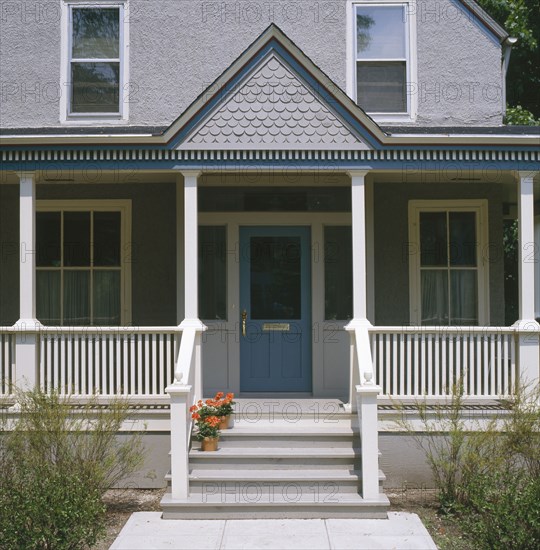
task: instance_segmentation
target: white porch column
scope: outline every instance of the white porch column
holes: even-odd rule
[[[189,435],[191,427],[191,417],[188,409],[197,399],[202,398],[201,334],[206,328],[199,318],[198,309],[198,218],[197,181],[200,171],[182,171],[183,181],[183,190],[181,182],[177,182],[177,243],[183,238],[184,249],[182,258],[180,246],[177,246],[177,266],[178,280],[183,269],[183,281],[177,280],[177,312],[184,308],[184,318],[179,326],[182,330],[182,337],[177,333],[174,383],[165,388],[171,400],[171,499],[185,499],[189,494],[189,472],[188,467]],[[183,233],[180,221],[182,214],[182,189],[183,191]],[[184,297],[183,304],[181,299],[182,285]]]
[[[359,333],[353,338],[353,332],[359,329],[366,332],[372,326],[367,317],[367,259],[366,220],[366,184],[365,180],[368,170],[348,171],[351,181],[352,219],[353,307],[353,318],[347,325],[345,329],[351,332],[351,354],[357,346],[361,355],[355,358],[351,356],[351,405],[355,406],[356,400],[353,394],[357,385],[373,380],[373,373],[370,349],[359,348]],[[362,335],[362,343],[369,342],[369,336]],[[362,380],[358,374],[363,373]],[[358,361],[355,368],[356,359]]]
[[[200,321],[198,310],[198,178],[202,172],[193,170],[186,170],[181,172],[184,179],[184,306],[185,316],[179,327],[184,329],[189,327],[197,330],[195,341],[196,357],[196,370],[194,374],[194,392],[198,398],[203,396],[201,362],[202,358],[201,341],[201,332],[205,331],[207,327]]]
[[[535,256],[534,211],[534,177],[537,173],[529,172],[518,172],[518,228],[519,250],[519,319],[514,326],[518,330],[517,345],[519,371],[521,379],[525,384],[535,384],[539,383],[540,367],[540,345],[539,341],[540,325],[535,319],[535,263],[540,260],[537,253]]]
[[[18,331],[16,337],[16,354],[15,358],[16,372],[15,380],[18,387],[25,390],[33,389],[37,382],[39,331],[42,326],[36,318],[36,265],[35,256],[36,252],[35,233],[35,172],[18,172],[20,184],[19,221],[19,252],[20,256],[19,273],[19,319],[14,326]]]
[[[352,218],[352,236],[353,258],[353,322],[371,325],[367,319],[367,288],[366,235],[366,190],[365,177],[369,171],[352,171],[348,173],[351,178]]]
[[[200,171],[183,171],[182,174],[184,178],[184,299],[185,317],[181,325],[185,326],[188,322],[192,327],[194,322],[197,327],[201,327],[201,323],[198,317],[198,195],[197,180],[200,174]]]
[[[350,397],[351,408],[356,411],[358,415],[361,444],[362,482],[362,497],[367,500],[379,500],[378,453],[377,397],[381,390],[374,382],[369,330],[372,326],[367,317],[367,283],[366,196],[366,180],[367,171],[351,171],[352,219],[353,288],[353,318],[345,328],[349,331],[351,340],[350,350],[351,356]]]

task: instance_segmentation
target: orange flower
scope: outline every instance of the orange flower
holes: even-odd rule
[[[221,421],[218,417],[214,416],[210,416],[204,419],[205,423],[206,423],[212,427],[213,427],[217,426],[220,422]]]
[[[226,397],[229,401],[229,402],[233,400],[234,398],[234,393],[228,393]]]
[[[193,413],[192,415],[192,419],[198,420],[199,418],[200,420],[200,415],[197,413]]]
[[[224,393],[222,392],[217,392],[215,396],[216,401],[217,400],[221,399],[224,395]]]
[[[192,412],[196,411],[198,407],[196,406],[198,405],[194,405],[190,407],[189,411]]]

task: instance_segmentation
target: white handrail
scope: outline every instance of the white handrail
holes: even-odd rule
[[[372,326],[367,329],[371,333],[393,333],[416,334],[420,335],[434,333],[438,334],[440,333],[452,335],[473,334],[490,334],[494,333],[505,334],[511,334],[518,331],[517,327],[495,326],[410,326]]]

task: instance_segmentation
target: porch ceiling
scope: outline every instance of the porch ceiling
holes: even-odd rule
[[[199,186],[267,186],[278,185],[282,187],[350,186],[350,178],[345,169],[334,168],[326,170],[303,170],[297,166],[289,169],[275,170],[227,170],[203,172],[199,179]],[[517,180],[517,172],[509,170],[479,170],[453,169],[448,167],[440,170],[373,170],[368,173],[367,180],[376,183],[393,183],[397,184],[420,183],[446,183],[450,185],[456,183],[495,183],[501,185],[505,191],[506,198],[509,202],[516,200]],[[145,184],[176,183],[180,175],[179,171],[165,170],[72,170],[53,169],[36,171],[36,183],[41,184],[68,185],[73,183],[100,184]],[[15,171],[1,171],[0,184],[17,185],[20,181]],[[540,199],[540,177],[536,177],[534,184],[535,197]]]

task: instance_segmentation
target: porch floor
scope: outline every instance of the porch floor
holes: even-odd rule
[[[380,548],[436,550],[436,546],[423,524],[416,514],[401,512],[390,512],[387,519],[300,519],[208,520],[162,520],[160,512],[137,512],[132,515],[113,544],[111,550],[164,549],[174,548],[178,550],[231,549],[257,549],[280,550],[287,548],[318,550],[334,548],[359,550]]]

